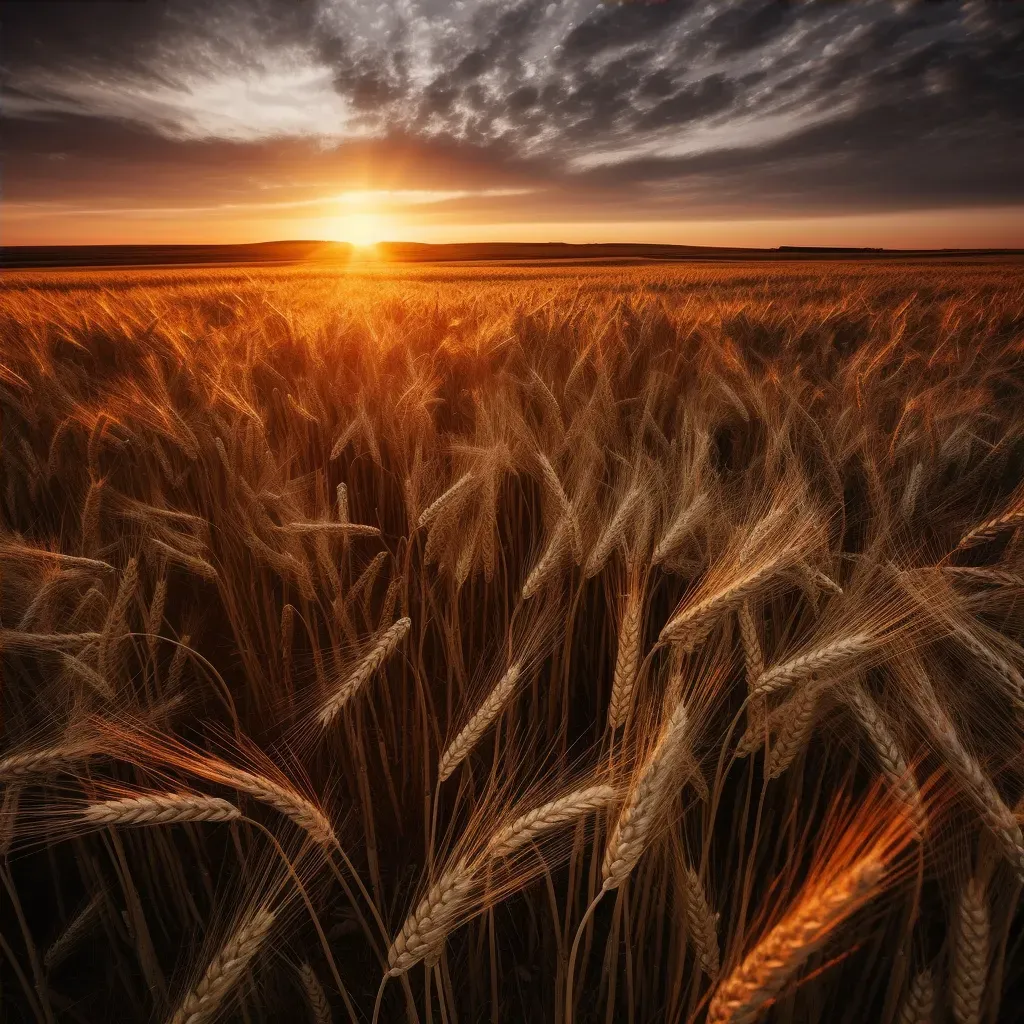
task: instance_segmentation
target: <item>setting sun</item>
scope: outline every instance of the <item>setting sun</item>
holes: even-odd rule
[[[382,239],[382,219],[373,213],[349,213],[328,222],[327,236],[333,240],[341,242],[347,242],[359,248],[370,248]]]

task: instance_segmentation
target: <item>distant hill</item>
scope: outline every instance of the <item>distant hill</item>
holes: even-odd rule
[[[297,240],[225,245],[0,246],[0,268],[12,269],[80,267],[291,264],[305,262],[343,263],[372,259],[400,262],[417,262],[642,261],[705,261],[935,257],[1023,256],[1024,250],[890,250],[867,248],[782,245],[774,249],[626,243],[517,243],[495,242],[440,244],[405,242],[382,242],[371,250],[359,250],[347,243],[312,240]]]

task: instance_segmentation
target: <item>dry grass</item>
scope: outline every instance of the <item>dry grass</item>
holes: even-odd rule
[[[8,275],[0,287],[0,789],[0,991],[10,1020],[349,1020],[432,1020],[881,1022],[1010,1020],[1024,972],[1016,907],[1024,791],[1024,269],[984,262],[836,264],[113,271]]]

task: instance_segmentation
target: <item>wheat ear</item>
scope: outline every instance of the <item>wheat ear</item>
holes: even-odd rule
[[[755,685],[757,680],[763,673],[765,668],[763,651],[757,627],[749,600],[744,600],[737,609],[737,617],[742,648],[744,656],[744,664],[748,693]],[[751,698],[747,706],[747,733],[758,736],[763,732],[766,715],[766,708],[763,701]]]
[[[918,836],[924,831],[926,816],[919,789],[894,736],[888,727],[880,710],[875,702],[859,682],[854,682],[845,693],[846,699],[872,744],[881,767],[893,789],[910,811]]]
[[[820,692],[819,687],[807,687],[800,690],[776,710],[779,714],[772,712],[771,723],[778,722],[778,729],[776,737],[770,748],[765,769],[769,778],[774,779],[784,773],[806,746],[812,733]],[[756,749],[763,741],[763,733],[754,733],[751,737],[752,749]]]
[[[188,569],[194,574],[204,579],[215,581],[219,579],[218,571],[214,566],[202,558],[185,552],[154,537],[149,539],[149,544],[169,561]]]
[[[446,781],[458,765],[462,762],[506,705],[515,691],[520,676],[520,665],[517,663],[512,665],[490,692],[470,719],[443,753],[439,762],[438,773],[440,782]]]
[[[807,958],[824,944],[834,930],[871,894],[884,874],[884,863],[876,857],[868,857],[841,874],[828,885],[808,893],[790,913],[764,937],[719,986],[709,1006],[706,1024],[748,1024],[756,1020]]]
[[[428,506],[424,510],[419,517],[417,525],[421,528],[428,526],[446,504],[467,486],[473,478],[473,472],[467,472],[454,483]]]
[[[688,719],[684,702],[680,701],[673,712],[656,746],[647,759],[623,807],[605,850],[602,867],[602,892],[619,887],[624,882],[638,861],[648,843],[668,800],[674,792],[673,782],[676,774],[680,753],[685,751],[685,741]]]
[[[710,908],[704,888],[697,873],[687,864],[683,873],[683,898],[687,924],[687,933],[696,952],[702,968],[711,978],[717,976],[720,968],[720,956],[716,922],[717,918]]]
[[[325,520],[323,521],[293,521],[277,528],[282,532],[295,535],[303,535],[312,534],[317,536],[339,534],[347,537],[352,536],[380,536],[380,529],[369,524],[343,523]]]
[[[8,755],[0,761],[0,779],[19,779],[46,775],[60,770],[80,760],[91,752],[92,748],[86,745],[77,745],[66,743]]]
[[[180,638],[172,657],[168,672],[167,683],[168,690],[172,693],[177,691],[181,681],[186,661],[189,654],[189,646],[191,638],[188,634],[183,634]]]
[[[921,971],[913,978],[906,997],[901,1007],[897,1024],[933,1024],[935,999],[935,990],[932,972],[926,968]]]
[[[231,766],[225,768],[221,774],[225,783],[280,812],[309,834],[315,841],[323,845],[336,844],[336,837],[329,819],[311,802],[292,789],[272,781],[264,776]]]
[[[619,630],[617,651],[608,716],[609,727],[614,731],[624,724],[630,711],[632,694],[635,686],[639,659],[643,611],[642,592],[638,580],[633,577],[626,595],[625,605]]]
[[[563,518],[556,527],[548,545],[528,575],[522,589],[522,598],[526,600],[535,595],[560,568],[569,547],[569,526],[567,520]]]
[[[602,533],[589,556],[583,573],[587,578],[591,578],[600,572],[616,546],[623,538],[628,521],[642,495],[639,488],[633,486],[618,507]]]
[[[75,556],[30,545],[7,543],[0,543],[0,557],[14,559],[38,559],[56,562],[63,569],[70,570],[75,568],[97,572],[106,573],[115,572],[115,567],[106,561],[80,556]]]
[[[1003,586],[1024,588],[1024,575],[987,566],[954,566],[946,565],[942,567],[944,572],[953,576]]]
[[[51,971],[61,963],[70,953],[79,940],[88,933],[98,919],[104,900],[103,892],[98,892],[77,912],[64,930],[45,952],[43,960],[46,970]]]
[[[751,693],[751,697],[764,698],[785,687],[793,686],[807,679],[815,679],[825,673],[833,674],[838,670],[848,668],[851,662],[876,648],[876,641],[872,634],[864,632],[835,640],[830,643],[766,670],[758,679]]]
[[[322,986],[315,972],[309,963],[302,963],[299,969],[300,978],[305,992],[314,1024],[331,1024],[332,1016],[330,1006]]]
[[[389,976],[399,976],[425,958],[432,959],[439,956],[447,936],[464,910],[477,884],[474,871],[466,859],[462,858],[435,883],[404,924],[398,936],[388,951]]]
[[[691,649],[703,641],[712,628],[717,617],[735,608],[755,592],[777,571],[781,557],[772,560],[756,569],[740,574],[732,584],[684,609],[672,618],[663,628],[660,635],[661,641],[681,644],[686,649]]]
[[[23,653],[32,654],[42,651],[60,651],[70,647],[82,647],[102,640],[103,634],[93,631],[70,633],[43,634],[11,629],[0,629],[0,650],[21,654]]]
[[[319,720],[322,727],[327,727],[333,720],[341,709],[366,683],[380,665],[391,655],[408,633],[411,626],[411,619],[403,618],[398,620],[381,635],[369,651],[361,660],[353,671],[341,684],[324,704],[319,714]]]
[[[207,821],[222,822],[241,818],[241,812],[235,805],[224,799],[189,793],[149,793],[92,803],[83,810],[82,815],[89,822],[99,825],[138,825]]]
[[[1024,879],[1024,836],[1013,810],[1008,806],[977,760],[963,745],[945,714],[939,707],[935,706],[928,718],[948,757],[952,762],[974,803],[983,822],[1001,847],[1020,878]]]
[[[653,564],[659,564],[667,559],[674,551],[697,518],[708,504],[709,498],[705,493],[701,493],[685,508],[680,511],[660,542],[656,546],[653,557]]]
[[[0,803],[0,857],[6,856],[9,851],[15,836],[21,798],[24,786],[20,781],[5,785],[2,799]]]
[[[563,824],[576,820],[585,815],[602,810],[618,799],[619,791],[611,785],[597,785],[574,791],[530,810],[493,834],[487,844],[485,854],[489,857],[506,857],[541,835]]]
[[[842,587],[828,575],[805,561],[799,562],[799,568],[801,572],[805,573],[809,581],[816,587],[821,590],[840,596],[844,593]]]
[[[965,885],[958,903],[951,984],[951,999],[954,1018],[958,1024],[979,1024],[981,1017],[981,1005],[987,977],[990,927],[988,903],[984,888],[977,879],[972,878]]]
[[[117,654],[122,636],[126,629],[126,616],[138,582],[138,561],[133,557],[127,563],[104,627],[101,643],[100,664],[102,675],[108,680],[112,679],[117,668]]]
[[[542,475],[545,482],[554,495],[558,504],[562,511],[563,521],[566,525],[568,539],[574,558],[579,559],[582,547],[576,515],[559,478],[547,456],[542,452],[538,452],[537,457],[542,469]]]
[[[166,577],[161,577],[156,585],[147,618],[146,627],[146,640],[151,660],[155,659],[157,643],[161,632],[164,616],[168,586]]]
[[[958,625],[953,626],[953,635],[957,637],[975,654],[1013,689],[1018,696],[1024,697],[1024,677],[1011,662],[977,637],[970,630]]]
[[[210,963],[198,984],[187,995],[170,1020],[170,1024],[202,1024],[213,1017],[226,997],[239,981],[253,958],[263,945],[274,922],[275,914],[267,909],[259,909],[248,917],[233,933]]]
[[[974,527],[963,535],[957,545],[957,551],[978,545],[994,538],[1005,531],[1017,528],[1024,523],[1024,507],[1012,509],[1001,515],[990,519]]]
[[[60,660],[65,669],[72,675],[80,679],[105,699],[113,699],[115,695],[113,689],[105,677],[80,659],[65,652],[60,652]]]

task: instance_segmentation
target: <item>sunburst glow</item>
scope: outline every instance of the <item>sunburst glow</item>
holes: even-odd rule
[[[347,242],[360,249],[370,249],[393,232],[393,226],[389,218],[376,212],[366,211],[346,212],[329,222],[325,235],[332,240]]]

